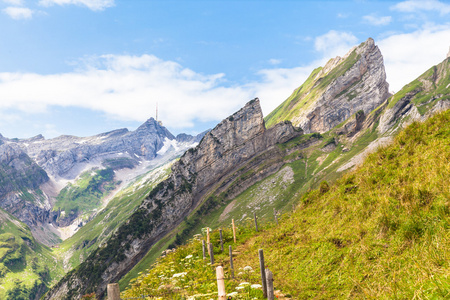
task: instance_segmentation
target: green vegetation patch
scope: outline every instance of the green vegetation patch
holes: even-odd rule
[[[33,237],[29,228],[4,211],[0,210],[0,219],[2,220],[0,224],[0,287],[0,299],[34,299],[38,294],[47,289],[62,272],[62,262],[58,262],[53,255],[51,249],[36,242]]]
[[[86,172],[82,174],[75,184],[68,184],[60,193],[57,197],[57,200],[53,208],[55,210],[59,210],[64,211],[67,217],[70,215],[77,215],[79,211],[85,213],[97,208],[101,205],[101,199],[112,191],[119,182],[114,181],[114,170],[110,168],[90,172]]]

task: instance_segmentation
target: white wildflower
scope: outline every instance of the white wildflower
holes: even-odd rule
[[[193,257],[193,255],[189,255],[185,257],[185,259],[189,259]]]
[[[252,284],[251,287],[253,289],[257,289],[262,288],[262,285],[258,284]]]
[[[183,272],[181,273],[177,273],[172,276],[172,278],[183,277],[187,274],[187,272]]]
[[[252,271],[253,270],[251,266],[246,266],[245,268],[244,266],[244,271]]]
[[[240,286],[244,286],[249,285],[251,284],[247,282],[243,282],[238,285]]]

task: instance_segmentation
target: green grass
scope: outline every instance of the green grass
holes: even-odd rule
[[[44,290],[52,284],[62,275],[62,268],[61,263],[57,262],[53,254],[51,249],[38,243],[33,237],[29,228],[4,211],[0,210],[0,287],[0,299],[26,299],[33,298],[39,289],[44,288]]]
[[[80,177],[75,184],[69,184],[61,190],[60,194],[56,198],[56,202],[52,210],[56,210],[60,209],[64,213],[65,217],[69,217],[71,215],[76,215],[84,213],[88,213],[101,206],[101,199],[110,193],[110,191],[114,189],[117,183],[114,180],[114,172],[112,168],[86,172],[80,175]]]
[[[298,299],[362,298],[367,299],[411,299],[415,296],[424,299],[442,299],[450,296],[449,274],[450,214],[449,206],[450,200],[449,180],[450,174],[450,111],[433,118],[424,124],[415,123],[399,135],[393,145],[383,148],[368,157],[367,161],[358,170],[346,175],[326,192],[312,191],[304,196],[296,212],[274,231],[265,232],[248,241],[241,261],[257,266],[254,254],[261,247],[267,251],[266,262],[274,271],[278,286]]]
[[[214,265],[211,265],[209,257],[206,251],[207,259],[203,259],[201,239],[191,239],[187,244],[176,249],[176,251],[158,259],[151,269],[144,270],[135,278],[130,281],[130,288],[123,290],[121,296],[125,298],[140,297],[144,295],[152,295],[159,296],[165,299],[186,299],[186,297],[193,297],[193,299],[209,299],[217,297],[217,282],[215,274],[215,267],[221,265],[224,269],[226,292],[235,299],[264,299],[262,289],[256,285],[260,284],[258,273],[254,270],[239,268],[234,270],[234,279],[232,276],[229,261],[229,246],[235,247],[241,244],[253,234],[254,230],[249,219],[237,225],[237,242],[233,243],[233,236],[231,228],[223,228],[224,252],[220,248],[220,236],[218,230],[210,233],[214,256]],[[206,230],[201,230],[201,238],[206,241]],[[235,258],[240,256],[234,253]]]
[[[312,187],[317,187],[322,180],[333,182],[342,175],[335,170],[361,151],[377,137],[376,127],[361,135],[353,144],[349,152],[342,152],[341,144],[337,145],[336,149],[327,154],[320,149],[336,136],[333,132],[309,134],[300,136],[286,143],[277,145],[280,150],[293,152],[284,157],[285,165],[280,171],[258,182],[233,199],[229,199],[225,196],[226,192],[214,196],[210,195],[205,197],[205,202],[175,229],[150,249],[149,253],[119,282],[121,288],[126,287],[131,279],[137,277],[139,272],[145,271],[159,256],[162,251],[174,244],[178,233],[180,243],[187,241],[195,232],[199,232],[202,228],[208,226],[214,228],[230,224],[232,218],[239,222],[253,216],[256,211],[260,222],[274,222],[273,210],[275,209],[281,213],[290,211],[293,205],[298,205],[298,197]],[[237,172],[244,173],[237,177],[232,186],[246,178],[258,173],[270,164],[266,159],[263,164],[244,172],[245,166]],[[293,173],[291,183],[286,183],[284,177],[286,173]],[[230,203],[234,203],[234,207],[227,213],[223,212]],[[320,165],[318,158],[327,155],[326,159]],[[305,148],[305,144],[312,145]],[[299,146],[303,150],[296,150]]]

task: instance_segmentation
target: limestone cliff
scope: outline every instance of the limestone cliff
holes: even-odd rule
[[[41,168],[23,151],[16,144],[5,144],[0,145],[0,207],[9,212],[30,226],[36,225],[48,218],[49,210],[51,207],[49,200],[39,189],[41,185],[49,181],[49,179],[45,171]]]
[[[266,117],[267,124],[271,126],[283,120],[289,120],[296,126],[300,126],[305,133],[318,132],[322,133],[328,131],[351,116],[360,111],[367,115],[387,99],[389,95],[382,55],[379,49],[370,37],[367,41],[352,49],[343,57],[337,57],[329,61],[324,67],[314,70],[306,82],[293,93],[290,97]]]
[[[428,70],[416,79],[407,85],[389,99],[387,108],[381,117],[378,129],[379,133],[384,134],[391,134],[391,131],[397,130],[415,120],[424,120],[438,111],[445,110],[450,108],[450,57],[447,57],[444,61]]]
[[[203,138],[197,147],[189,150],[172,166],[172,173],[168,179],[162,182],[155,188],[132,216],[111,238],[105,247],[98,249],[87,258],[75,271],[71,272],[64,278],[46,295],[46,299],[76,299],[88,292],[95,292],[102,297],[108,283],[117,281],[123,276],[145,255],[152,245],[176,226],[204,200],[204,195],[213,190],[221,180],[244,164],[265,151],[274,147],[278,143],[284,142],[303,133],[292,126],[290,122],[285,122],[266,130],[258,98],[248,103],[240,110],[220,123]]]

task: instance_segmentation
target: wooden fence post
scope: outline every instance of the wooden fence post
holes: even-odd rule
[[[275,220],[277,225],[279,225],[277,215],[275,215]]]
[[[230,264],[231,276],[234,280],[234,267],[233,262],[232,247],[233,246],[229,245],[229,250]]]
[[[262,285],[263,293],[263,297],[266,298],[267,298],[267,286],[265,270],[264,258],[263,249],[259,249],[259,254],[260,268]]]
[[[232,225],[233,233],[234,243],[236,243],[236,231],[234,219],[232,219]]]
[[[202,245],[203,259],[207,258],[206,257],[206,249],[205,242],[206,241],[202,240]]]
[[[211,265],[214,265],[214,257],[213,246],[210,242],[209,246],[210,252],[210,259]]]
[[[107,292],[108,300],[120,300],[120,289],[118,283],[111,283],[113,284],[108,284],[107,288]]]
[[[254,212],[254,217],[255,229],[257,233],[258,231],[258,226],[257,221],[256,212]]]
[[[224,251],[223,242],[223,236],[222,229],[219,229],[220,239],[220,243],[222,253]]]
[[[273,273],[268,269],[265,270],[266,274],[267,290],[267,299],[270,300],[274,300],[274,296],[273,279]]]
[[[224,273],[223,268],[222,266],[218,266],[216,269],[216,274],[218,289],[218,300],[226,300],[226,295],[224,277]]]
[[[210,246],[209,248],[210,242],[210,236],[209,227],[207,227],[207,246],[208,254],[211,255],[210,250]]]

